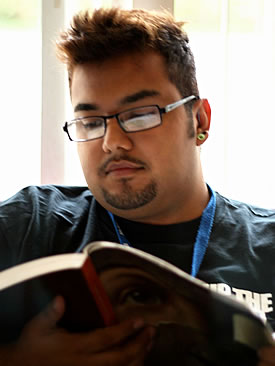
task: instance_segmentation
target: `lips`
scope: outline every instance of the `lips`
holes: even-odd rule
[[[111,173],[128,173],[138,170],[143,169],[143,167],[142,166],[132,162],[125,161],[122,161],[118,162],[113,162],[109,164],[105,170],[105,174],[107,175]]]

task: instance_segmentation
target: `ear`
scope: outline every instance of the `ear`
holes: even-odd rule
[[[207,99],[202,99],[197,102],[194,107],[195,117],[197,121],[196,126],[196,133],[197,145],[199,146],[203,144],[206,140],[208,137],[210,127],[211,117],[211,108],[209,103]]]

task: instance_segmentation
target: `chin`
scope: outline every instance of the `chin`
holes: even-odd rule
[[[144,363],[145,366],[168,366],[166,365],[181,366],[183,365],[188,366],[216,366],[220,365],[219,360],[215,352],[211,347],[208,340],[208,335],[200,330],[188,326],[184,326],[180,324],[171,322],[165,322],[159,324],[156,328],[156,334],[154,339],[153,346]]]

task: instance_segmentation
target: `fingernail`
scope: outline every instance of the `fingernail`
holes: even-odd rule
[[[133,328],[137,330],[143,328],[145,325],[145,323],[143,319],[137,319],[133,324]]]

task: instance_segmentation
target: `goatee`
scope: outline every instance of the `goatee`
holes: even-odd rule
[[[121,193],[113,194],[110,193],[102,187],[102,192],[105,200],[108,204],[117,209],[127,210],[131,209],[135,209],[143,206],[149,203],[156,197],[157,193],[157,186],[156,182],[152,181],[146,185],[143,189],[137,190],[132,189],[128,179],[121,179],[122,188]]]

